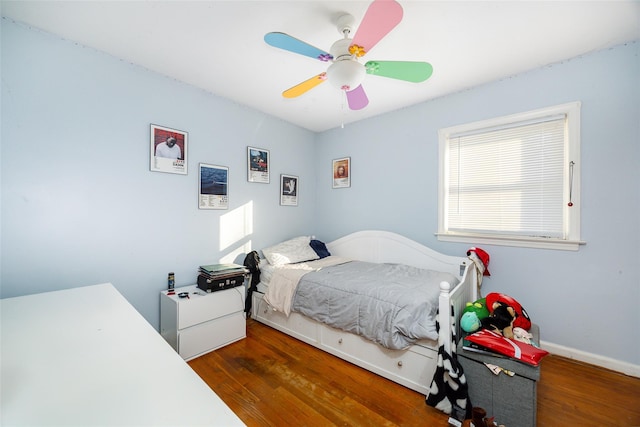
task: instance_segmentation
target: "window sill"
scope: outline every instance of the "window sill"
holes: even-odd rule
[[[531,248],[560,250],[577,251],[581,245],[585,245],[586,241],[564,240],[550,238],[546,239],[538,238],[532,238],[509,236],[496,236],[467,233],[435,233],[439,241],[494,245]]]

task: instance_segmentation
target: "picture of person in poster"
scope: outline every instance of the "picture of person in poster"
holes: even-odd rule
[[[296,183],[297,179],[292,177],[287,177],[283,178],[283,195],[297,196],[296,195]]]
[[[252,147],[248,147],[248,182],[269,183],[269,151]]]
[[[177,139],[172,136],[168,136],[164,142],[159,143],[156,147],[156,156],[159,157],[175,159],[180,159],[182,156],[182,152],[180,148],[177,144]]]
[[[251,170],[256,171],[263,172],[267,170],[268,164],[267,153],[263,151],[255,150],[251,150],[250,157],[251,155]]]
[[[337,179],[342,178],[347,178],[348,176],[348,172],[346,168],[346,165],[341,164],[337,167],[336,172],[334,177]]]
[[[152,124],[151,128],[150,167],[151,171],[164,172],[182,174],[187,174],[188,134],[189,133],[177,130]]]
[[[298,177],[291,175],[287,175],[281,174],[281,187],[280,204],[284,206],[297,206],[298,202],[298,190],[299,192]]]
[[[184,147],[184,135],[161,129],[155,129],[154,135],[155,147],[155,156],[158,157],[173,159],[183,159]]]
[[[350,158],[346,158],[342,159],[334,160],[333,165],[333,188],[350,187],[350,179],[349,175],[350,171]]]

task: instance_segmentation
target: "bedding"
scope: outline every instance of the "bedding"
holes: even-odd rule
[[[264,299],[272,309],[282,312],[288,316],[291,312],[292,300],[299,282],[304,275],[310,272],[319,270],[326,267],[350,261],[348,259],[340,257],[324,257],[326,258],[303,263],[289,264],[271,269],[268,289],[265,293]]]
[[[272,265],[277,266],[302,262],[304,261],[315,260],[320,258],[314,249],[310,246],[311,238],[308,236],[300,236],[267,248],[262,250],[264,256]]]
[[[320,260],[274,268],[270,283],[264,298],[271,307],[288,315],[292,310],[333,327],[362,336],[391,349],[404,349],[422,338],[436,340],[438,336],[435,325],[435,320],[440,290],[439,285],[443,280],[454,286],[459,282],[455,275],[398,264],[382,264],[359,261],[352,261],[341,257],[329,256]]]

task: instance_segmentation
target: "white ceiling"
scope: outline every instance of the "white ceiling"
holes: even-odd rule
[[[325,70],[328,64],[268,46],[263,40],[264,33],[275,31],[284,32],[328,52],[332,43],[342,37],[333,22],[342,13],[349,12],[360,23],[370,1],[203,1],[56,1],[1,1],[2,15],[101,51],[314,131],[321,131],[408,106],[485,83],[498,80],[594,51],[640,39],[640,1],[399,1],[405,11],[402,22],[366,55],[364,59],[426,61],[434,66],[434,75],[425,82],[417,84],[369,75],[362,82],[371,103],[363,110],[351,111],[345,106],[342,92],[326,83],[295,99],[284,99],[281,92]]]

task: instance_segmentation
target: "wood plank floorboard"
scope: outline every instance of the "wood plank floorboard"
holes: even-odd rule
[[[425,404],[425,396],[358,367],[250,319],[247,323],[247,338],[190,361],[189,364],[248,426],[446,426],[448,416]],[[541,378],[538,384],[537,426],[547,427],[590,426],[640,426],[640,379],[551,355],[544,358],[541,365]]]

